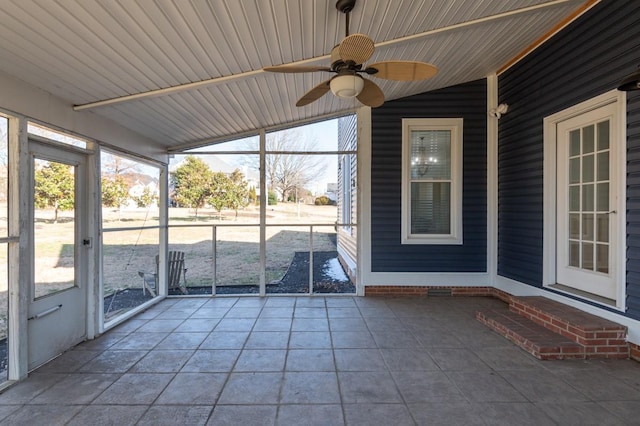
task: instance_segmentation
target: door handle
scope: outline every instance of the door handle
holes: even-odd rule
[[[62,308],[62,304],[58,305],[44,311],[34,315],[28,318],[28,320],[31,320],[41,318],[50,314]]]
[[[612,210],[612,211],[607,212],[607,214],[616,214],[617,212],[616,210]]]

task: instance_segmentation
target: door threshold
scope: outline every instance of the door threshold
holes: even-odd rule
[[[570,287],[565,285],[555,283],[544,287],[563,293],[566,293],[582,299],[597,303],[605,306],[613,308],[618,308],[616,300],[597,295],[587,292]]]

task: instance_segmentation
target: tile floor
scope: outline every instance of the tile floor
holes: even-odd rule
[[[640,424],[640,363],[632,361],[537,361],[475,320],[475,309],[503,303],[491,298],[457,298],[245,297],[168,299],[95,340],[80,345],[32,373],[28,379],[0,394],[0,423],[20,425],[343,425],[527,425],[589,425]]]

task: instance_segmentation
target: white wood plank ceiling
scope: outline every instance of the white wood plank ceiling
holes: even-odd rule
[[[160,142],[170,150],[270,127],[341,113],[360,105],[356,100],[342,100],[328,94],[306,107],[295,108],[296,99],[329,76],[325,73],[291,74],[274,74],[261,71],[261,67],[303,61],[310,65],[329,65],[328,53],[345,36],[345,18],[335,9],[335,0],[1,0],[0,5],[0,71],[20,79],[66,100],[72,105],[82,105],[202,81],[207,83],[194,88],[93,107],[93,111]],[[408,83],[374,79],[390,100],[482,78],[495,71],[583,4],[585,0],[516,0],[486,1],[464,0],[359,0],[351,14],[350,33],[367,33],[376,43],[376,51],[369,62],[394,59],[430,62],[439,68],[439,74],[433,79]],[[422,35],[412,40],[396,41],[410,35]]]

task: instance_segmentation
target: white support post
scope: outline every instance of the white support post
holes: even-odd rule
[[[214,224],[212,227],[212,296],[216,296],[216,287],[217,265],[217,228]]]
[[[97,149],[97,145],[92,145],[93,154],[87,156],[87,175],[88,181],[86,185],[87,196],[86,211],[86,226],[84,230],[87,236],[92,243],[89,247],[84,247],[87,251],[86,279],[87,287],[87,339],[93,339],[101,330],[103,326],[103,307],[104,301],[98,265],[99,263],[100,244],[98,244],[99,235],[100,213],[101,200],[100,199],[100,153]]]
[[[156,291],[158,295],[164,296],[168,295],[167,271],[168,241],[169,243],[168,232],[168,178],[169,174],[168,169],[168,165],[163,165],[160,170],[159,182],[160,190],[159,222],[160,226],[159,233],[159,240],[158,287]]]
[[[495,286],[497,273],[497,241],[498,237],[497,232],[498,190],[498,119],[490,114],[487,114],[487,267],[488,278],[490,285]],[[492,74],[487,77],[487,112],[498,107],[498,79],[496,74]]]
[[[266,212],[266,208],[268,200],[266,186],[265,170],[266,166],[265,156],[266,148],[266,133],[264,129],[261,129],[259,135],[260,139],[259,143],[260,153],[260,218],[260,232],[259,239],[260,261],[259,293],[262,298],[266,295]]]
[[[370,220],[371,198],[371,107],[362,107],[357,110],[357,226],[358,224],[357,234],[356,294],[359,296],[365,296],[365,287],[367,279],[371,273],[371,225]]]
[[[8,331],[8,380],[20,380],[27,377],[28,369],[28,338],[27,323],[30,286],[31,280],[29,242],[30,233],[28,204],[30,187],[29,176],[29,163],[27,119],[11,117],[9,121],[8,135],[9,139],[9,199],[8,224],[10,237],[19,237],[18,242],[9,242],[8,247],[8,288],[9,292]]]
[[[313,225],[311,225],[310,228],[310,236],[309,240],[310,244],[309,257],[309,295],[313,294]]]

